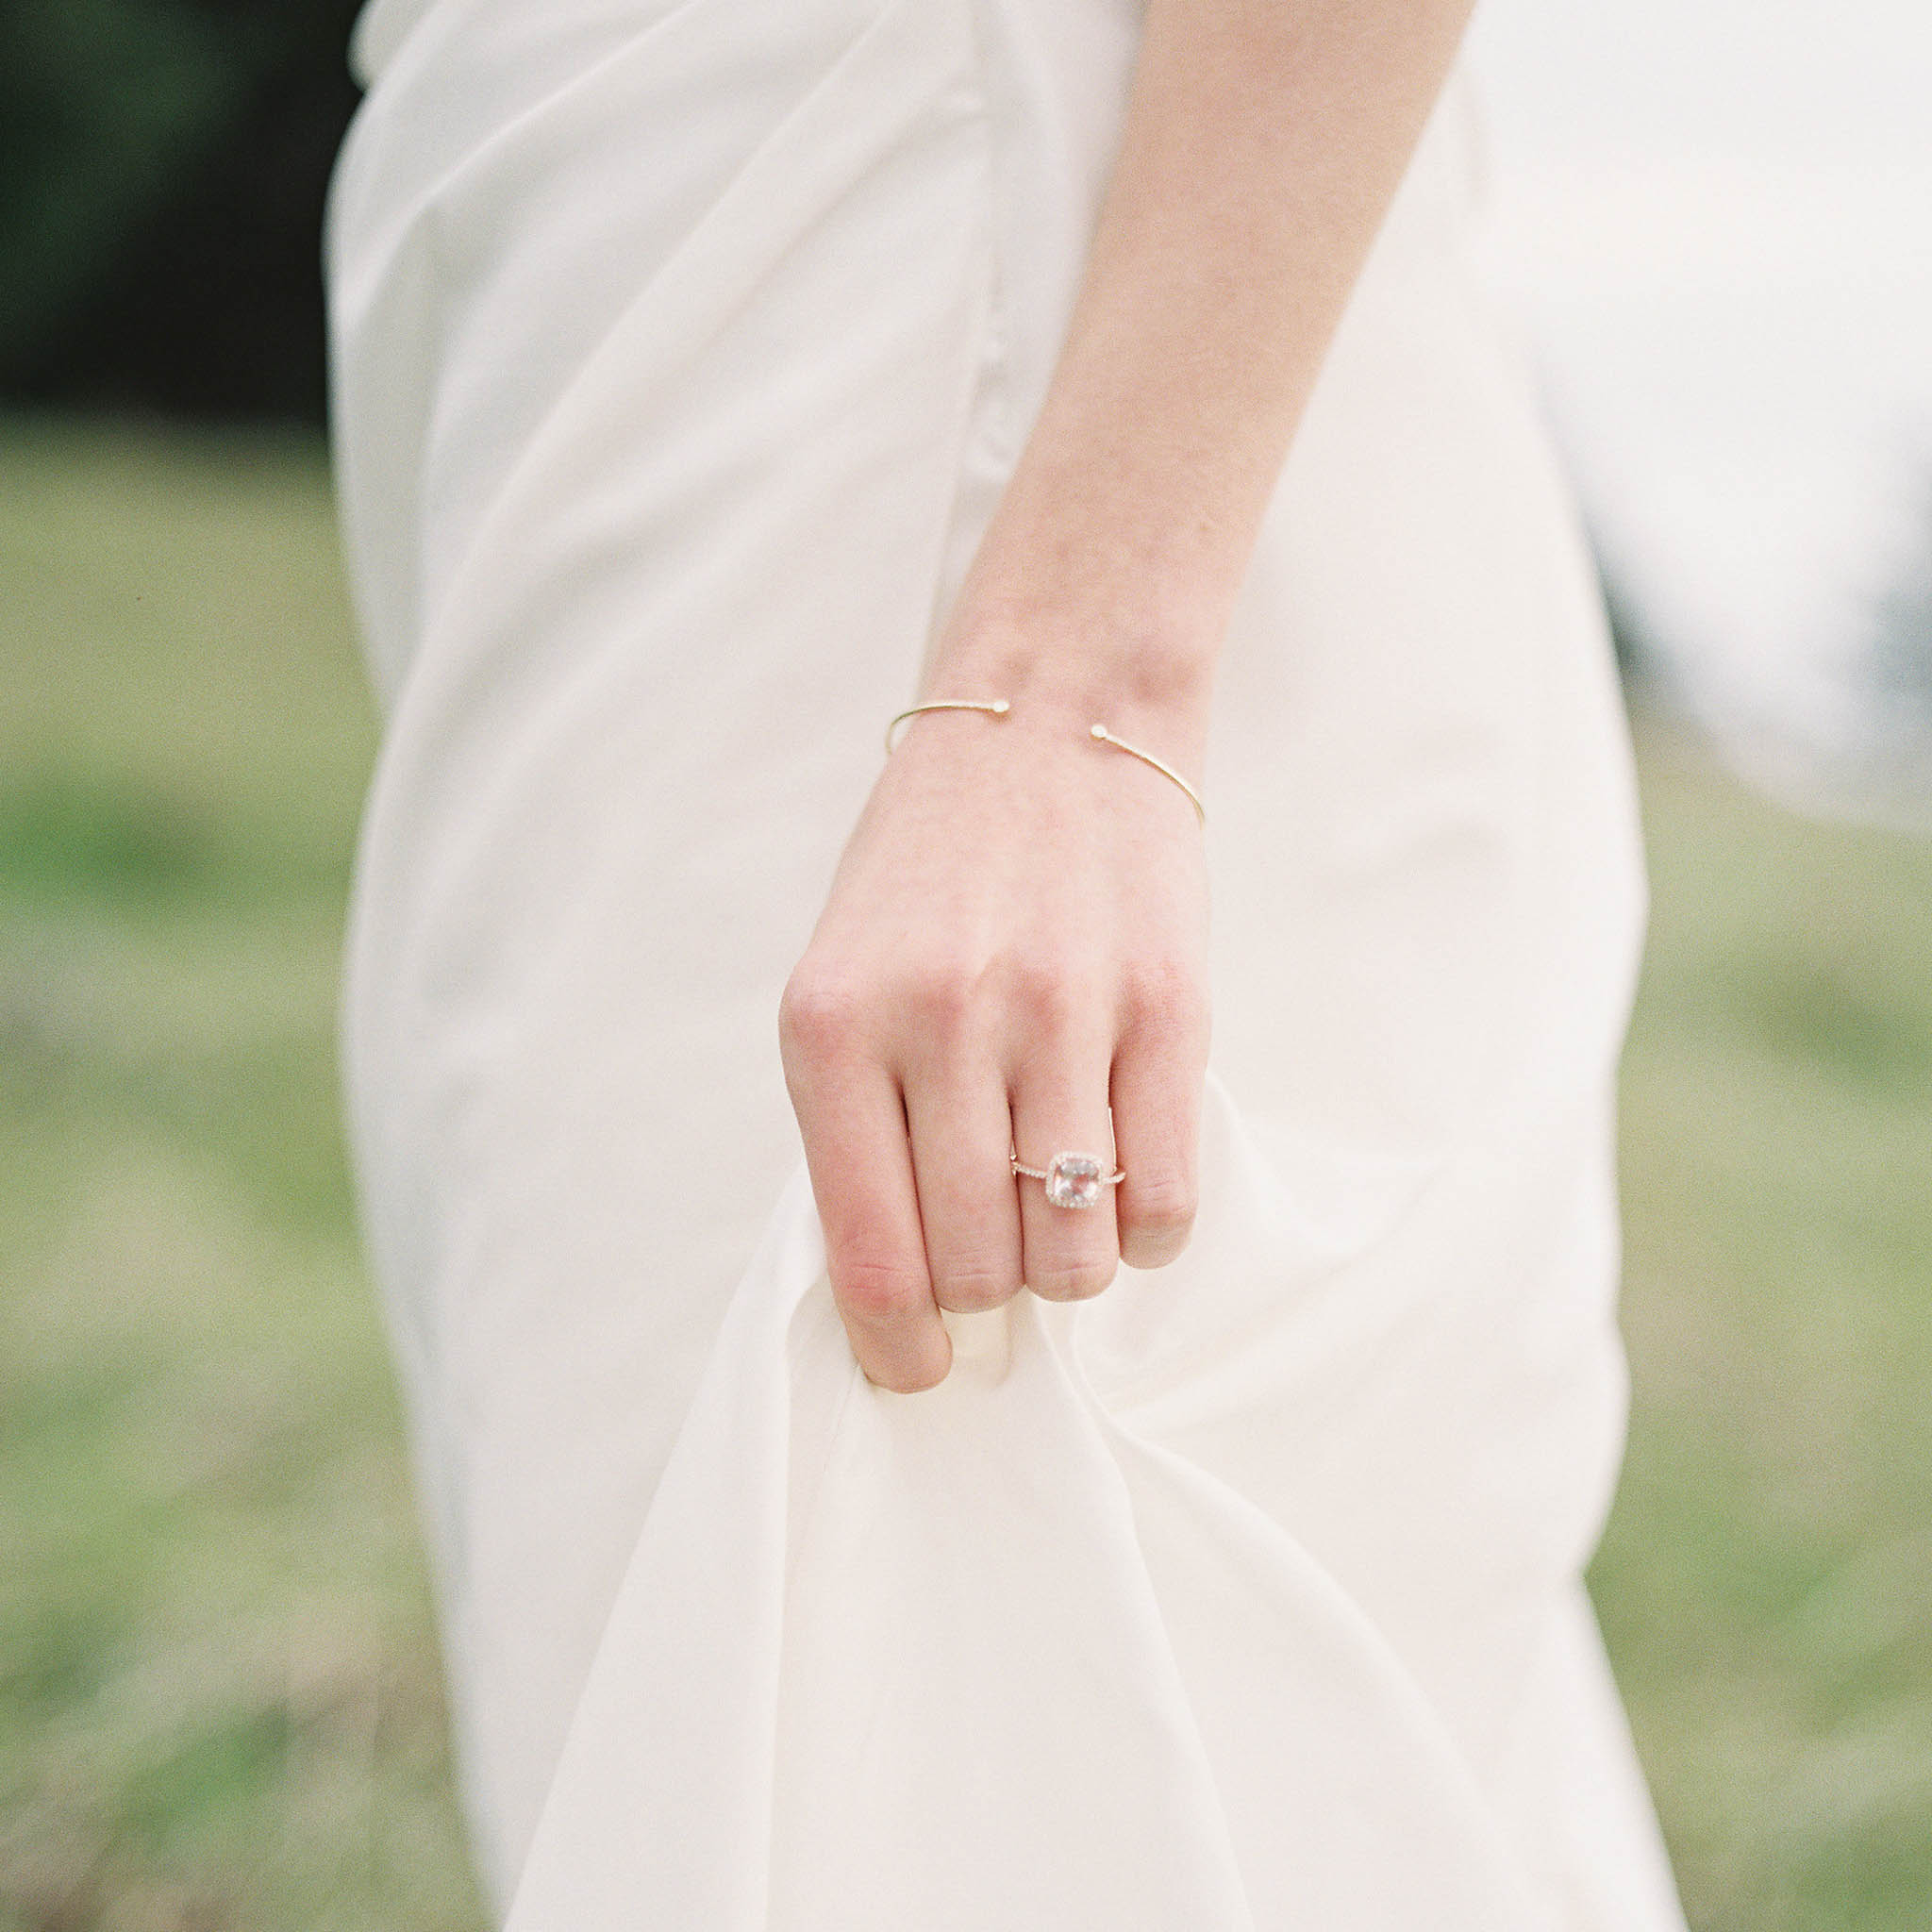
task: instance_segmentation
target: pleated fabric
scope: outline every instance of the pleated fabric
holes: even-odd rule
[[[391,1315],[436,1563],[462,1774],[481,1864],[514,1932],[1669,1932],[1682,1922],[1579,1574],[1600,1531],[1624,1438],[1611,1094],[1645,903],[1628,751],[1592,570],[1524,377],[1467,258],[1478,147],[1466,82],[1452,78],[1357,289],[1273,502],[1225,648],[1209,760],[1215,1034],[1198,1235],[1184,1259],[1083,1304],[951,1318],[957,1366],[939,1391],[901,1398],[866,1383],[842,1340],[777,1060],[774,1009],[902,707],[1040,404],[1067,320],[1120,125],[1139,25],[1125,0],[378,0],[356,43],[369,92],[336,173],[328,236],[338,465],[348,555],[387,725],[359,851],[345,996],[346,1083],[368,1241]]]

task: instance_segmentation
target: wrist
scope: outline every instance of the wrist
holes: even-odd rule
[[[1200,789],[1207,747],[1211,656],[1206,652],[1135,651],[1130,641],[1072,629],[1057,633],[1041,623],[979,622],[948,627],[923,686],[922,698],[1002,707],[1002,732],[1066,756],[1083,741],[1107,739],[1175,782],[1206,822]]]
[[[1167,724],[1191,742],[1205,733],[1217,641],[1204,627],[1073,620],[1054,611],[981,608],[958,615],[945,628],[930,662],[921,695],[1006,698],[1019,710],[1041,717],[1058,715],[1086,730],[1095,721],[1118,726]]]

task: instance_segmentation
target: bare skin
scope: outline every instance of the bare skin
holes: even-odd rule
[[[1096,720],[1199,781],[1214,659],[1273,487],[1343,307],[1451,64],[1473,0],[1149,0],[1131,101],[1078,304],[1043,408],[935,651],[924,696],[1010,699],[1006,719],[946,712],[912,720],[854,829],[822,919],[781,1003],[781,1048],[826,1240],[829,1277],[858,1360],[874,1382],[907,1393],[937,1385],[951,1364],[941,1311],[991,1308],[1022,1290],[1067,1300],[1100,1293],[1119,1264],[1162,1266],[1185,1246],[1195,1211],[1198,1124],[1208,1049],[1206,867],[1192,808],[1166,778],[1088,736]],[[1127,1179],[1085,1212],[1051,1207],[1040,1182],[1012,1178],[1008,1146],[1036,1167],[1063,1148],[1117,1154]]]

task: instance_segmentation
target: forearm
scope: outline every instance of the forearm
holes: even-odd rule
[[[1214,658],[1270,494],[1341,311],[1450,65],[1473,0],[1151,0],[1123,137],[1067,340],[1041,411],[971,572],[934,664],[933,691],[1039,695],[1079,710],[1110,699],[1118,715],[1172,710],[1183,734],[1197,738]]]

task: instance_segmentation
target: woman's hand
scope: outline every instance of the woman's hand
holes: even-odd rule
[[[1192,776],[1199,772],[1210,668],[1293,431],[1342,310],[1453,58],[1472,0],[1294,0],[1261,8],[1218,0],[1147,0],[1131,97],[1076,305],[1049,388],[958,599],[929,694],[1012,701],[1008,717],[946,712],[915,719],[871,798],[782,1010],[784,1057],[826,1236],[831,1280],[859,1360],[875,1381],[908,1391],[941,1380],[951,1354],[939,1308],[986,1308],[1019,1290],[1070,1299],[1105,1288],[1118,1258],[1155,1266],[1179,1251],[1193,1213],[1196,1122],[1206,1055],[1204,865],[1193,812],[1169,780],[1088,735],[1096,721]],[[1007,1148],[1038,1168],[1058,1151],[1108,1152],[1108,1102],[1123,1183],[1091,1210],[1051,1208],[1039,1182],[1013,1183]]]
[[[1195,1210],[1197,1124],[1207,1054],[1207,882],[1200,831],[1187,797],[1165,777],[1089,735],[1096,720],[1188,772],[1198,772],[1203,718],[1177,707],[1121,712],[1039,693],[1016,697],[1008,716],[945,711],[910,720],[855,830],[817,930],[783,997],[780,1041],[826,1241],[829,1278],[858,1359],[873,1381],[904,1392],[933,1387],[947,1374],[951,1345],[938,1311],[995,1307],[1026,1286],[1047,1299],[1076,1300],[1106,1289],[1120,1260],[1158,1267],[1181,1252]],[[1012,1175],[1008,1149],[1037,1168],[1063,1150],[1114,1155],[1126,1178],[1085,1210],[1051,1206],[1041,1182]],[[991,697],[952,676],[933,695]]]

